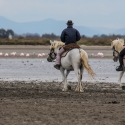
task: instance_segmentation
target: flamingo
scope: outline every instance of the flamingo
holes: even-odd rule
[[[24,53],[20,53],[20,56],[24,56]]]
[[[9,54],[7,53],[5,53],[5,56],[9,56]]]
[[[100,52],[98,52],[97,55],[99,57],[104,57],[104,54]]]
[[[4,55],[2,54],[4,53],[0,52],[0,56]]]
[[[29,57],[30,56],[28,52],[26,55],[26,57]]]
[[[45,56],[45,53],[42,53],[43,56]]]
[[[38,57],[41,57],[44,56],[40,53],[39,52]]]
[[[9,55],[14,56],[16,55],[16,52],[13,52]]]

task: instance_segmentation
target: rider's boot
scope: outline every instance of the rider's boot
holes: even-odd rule
[[[59,64],[55,64],[54,67],[55,68],[58,70],[60,70],[60,65]]]
[[[116,71],[123,71],[123,66],[119,65],[121,66],[116,67]]]

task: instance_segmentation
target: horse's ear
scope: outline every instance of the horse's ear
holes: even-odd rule
[[[55,43],[58,41],[54,40],[54,44]]]
[[[50,44],[52,44],[52,40],[50,40]]]
[[[114,40],[110,39],[111,42]]]

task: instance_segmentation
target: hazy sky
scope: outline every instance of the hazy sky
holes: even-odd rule
[[[43,20],[49,18],[55,19],[58,20],[66,21],[69,19],[73,20],[74,24],[81,26],[79,25],[90,27],[100,27],[119,28],[125,28],[125,0],[0,0],[0,16],[3,16],[11,20],[18,22],[37,21]]]

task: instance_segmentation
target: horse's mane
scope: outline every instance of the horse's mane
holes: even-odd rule
[[[111,42],[111,47],[115,47],[116,50],[120,52],[124,47],[123,45],[124,43],[124,39],[121,38],[120,40],[119,38],[114,40]]]
[[[66,43],[62,43],[64,42],[53,40],[55,41],[51,43],[51,47],[49,48],[55,48],[55,49],[60,47],[64,45]]]
[[[60,47],[64,45],[64,43],[60,41],[56,41],[55,44],[55,48],[56,48]]]

